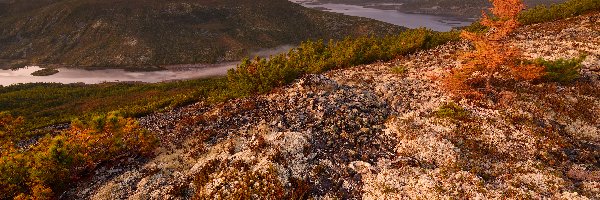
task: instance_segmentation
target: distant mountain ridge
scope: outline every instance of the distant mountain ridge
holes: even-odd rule
[[[286,0],[174,0],[168,1],[140,0],[0,0],[0,32],[0,61],[0,66],[9,67],[16,63],[27,64],[57,64],[76,67],[132,67],[192,63],[209,63],[238,60],[253,51],[298,43],[305,40],[321,38],[330,39],[369,34],[383,35],[398,32],[404,28],[369,19],[345,16],[308,9]]]

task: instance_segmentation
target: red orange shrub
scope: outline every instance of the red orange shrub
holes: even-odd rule
[[[524,5],[520,0],[491,0],[493,5],[490,10],[493,15],[493,18],[484,12],[480,23],[489,28],[487,32],[474,32],[462,31],[461,37],[472,42],[475,50],[464,54],[463,58],[465,62],[463,66],[454,69],[444,82],[447,89],[461,96],[467,96],[480,97],[487,93],[495,93],[492,83],[497,80],[502,79],[532,80],[540,78],[543,74],[544,68],[533,64],[527,64],[521,61],[521,53],[518,49],[507,44],[506,39],[519,25],[517,18]]]
[[[51,198],[55,194],[65,189],[71,182],[79,179],[87,171],[92,170],[100,163],[113,160],[132,155],[150,155],[157,141],[155,137],[139,125],[134,119],[124,118],[115,113],[106,115],[98,116],[89,122],[84,122],[76,120],[72,123],[71,128],[55,136],[47,136],[41,139],[33,146],[27,150],[19,149],[15,144],[3,145],[0,160],[0,199],[10,198],[21,199],[38,199]],[[8,129],[17,126],[16,122],[23,121],[19,118],[15,118],[5,115],[0,120],[0,133],[6,134]]]

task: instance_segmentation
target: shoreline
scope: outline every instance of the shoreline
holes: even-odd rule
[[[104,68],[100,69],[78,68],[43,68],[39,66],[29,66],[21,68],[18,70],[0,70],[0,85],[7,86],[22,84],[39,83],[84,84],[89,85],[105,83],[125,83],[134,82],[147,84],[190,80],[226,76],[228,70],[236,67],[239,62],[226,62],[228,63],[208,64],[188,64],[161,66],[162,70],[144,71],[136,70],[138,71],[127,70],[131,68]],[[35,76],[31,73],[46,69],[55,69],[60,72],[47,76]]]

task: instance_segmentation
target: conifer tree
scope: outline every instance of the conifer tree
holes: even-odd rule
[[[463,55],[464,63],[461,67],[453,69],[450,75],[445,79],[444,83],[447,89],[461,96],[481,97],[485,94],[497,93],[492,85],[494,81],[504,79],[533,80],[541,77],[543,73],[543,68],[535,65],[521,63],[522,53],[516,48],[511,46],[507,41],[507,37],[519,27],[518,15],[525,7],[521,0],[490,0],[493,6],[490,10],[492,17],[483,11],[480,23],[489,29],[483,32],[474,32],[462,31],[461,38],[471,41],[474,47],[474,51],[468,52]]]

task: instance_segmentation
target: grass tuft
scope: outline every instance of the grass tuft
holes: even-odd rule
[[[437,117],[442,118],[446,118],[458,120],[465,120],[469,118],[470,112],[453,102],[448,102],[446,103],[445,103],[441,106],[439,108],[436,112]]]

